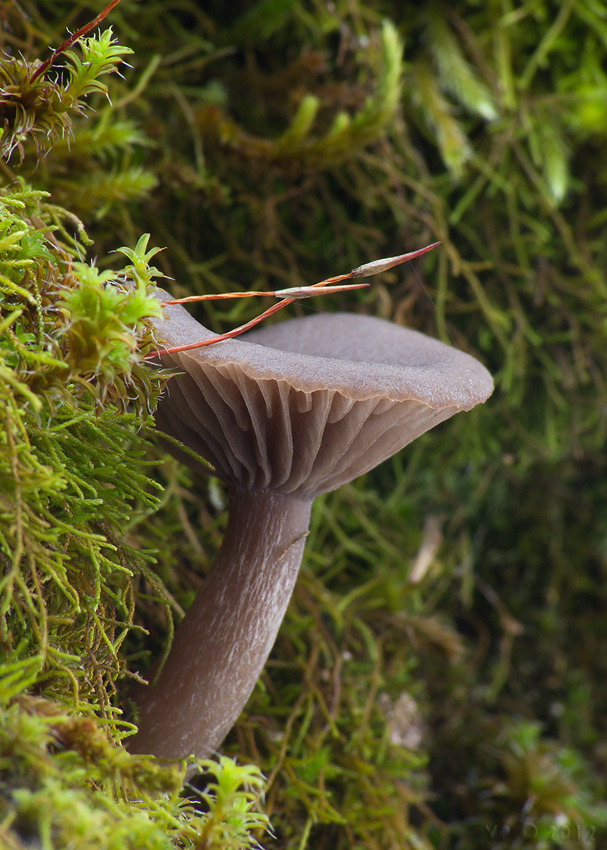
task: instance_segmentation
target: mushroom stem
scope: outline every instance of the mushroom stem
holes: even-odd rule
[[[309,527],[311,499],[267,490],[248,491],[234,487],[231,492],[230,514],[223,542],[211,571],[176,632],[170,652],[157,683],[152,687],[141,688],[135,699],[140,705],[139,731],[128,746],[132,752],[153,753],[158,757],[177,759],[192,754],[202,758],[219,746],[243,708],[259,677],[273,645],[295,584]]]

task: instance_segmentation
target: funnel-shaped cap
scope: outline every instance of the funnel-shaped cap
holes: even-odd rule
[[[324,314],[293,320],[248,334],[243,338],[161,357],[163,364],[183,372],[170,380],[156,417],[160,428],[183,442],[213,464],[219,476],[246,489],[266,489],[311,496],[334,489],[369,470],[438,423],[487,399],[494,386],[488,371],[472,357],[424,335],[375,318],[345,314]],[[157,325],[161,340],[173,347],[213,336],[180,306],[165,307],[167,320]]]

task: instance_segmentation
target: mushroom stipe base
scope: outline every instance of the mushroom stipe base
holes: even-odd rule
[[[130,751],[153,754],[165,758],[184,757],[191,753],[202,756],[216,749],[235,722],[243,706],[243,694],[249,695],[254,688],[273,645],[295,584],[309,527],[312,500],[268,491],[249,491],[233,488],[230,495],[230,513],[223,543],[211,571],[175,634],[171,651],[156,685],[148,697],[140,690],[139,732],[129,743]]]

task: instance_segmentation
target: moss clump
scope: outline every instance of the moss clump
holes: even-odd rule
[[[0,458],[0,557],[4,566],[0,589],[1,635],[8,665],[2,668],[5,698],[35,684],[56,699],[95,700],[104,713],[111,714],[110,700],[116,678],[125,667],[118,652],[132,618],[134,604],[130,576],[149,567],[152,557],[119,542],[132,510],[153,510],[158,503],[157,487],[149,480],[144,455],[149,443],[136,430],[144,425],[164,379],[145,370],[141,355],[155,346],[148,319],[159,312],[158,302],[150,295],[155,271],[146,265],[145,238],[130,256],[135,261],[117,272],[100,274],[95,267],[76,261],[71,251],[54,236],[42,194],[21,186],[0,194],[0,297],[2,301],[2,333],[0,353],[0,412],[4,433]]]
[[[129,755],[120,743],[130,728],[115,700],[117,682],[126,670],[122,649],[127,633],[143,627],[134,625],[135,578],[146,577],[156,601],[180,611],[151,569],[155,559],[127,529],[160,504],[160,487],[151,477],[151,414],[166,377],[145,367],[145,355],[156,348],[150,320],[162,314],[153,293],[159,271],[149,264],[159,249],[148,249],[149,236],[143,235],[134,246],[116,249],[122,260],[106,271],[82,260],[88,237],[76,215],[50,203],[49,194],[17,178],[0,186],[0,776],[0,845],[15,850],[35,845],[48,849],[76,846],[83,848],[242,848],[258,846],[254,835],[267,829],[267,819],[258,811],[264,782],[256,768],[240,767],[228,759],[198,764],[210,773],[202,812],[180,796],[185,771]],[[68,82],[48,79],[40,63],[3,56],[0,69],[5,85],[2,107],[4,154],[38,155],[62,133],[79,131],[71,117],[83,114],[86,95],[108,92],[99,77],[113,70],[126,52],[108,30],[66,53]]]
[[[59,706],[43,699],[22,696],[0,711],[0,778],[2,789],[0,796],[0,839],[8,850],[25,850],[32,842],[49,849],[77,846],[83,850],[93,849],[166,850],[170,848],[207,848],[217,850],[259,847],[252,832],[267,829],[267,818],[257,810],[264,780],[254,768],[241,767],[225,757],[215,761],[200,761],[198,766],[208,772],[206,792],[197,795],[204,812],[179,795],[185,772],[154,764],[149,758],[131,756],[111,742],[92,718],[68,714]]]
[[[604,839],[605,741],[606,468],[605,275],[605,24],[602,4],[548,0],[523,6],[474,2],[306,4],[299,2],[132,4],[125,0],[112,13],[112,24],[135,48],[134,71],[124,82],[111,76],[113,111],[100,101],[96,118],[73,117],[73,139],[56,141],[52,154],[39,162],[31,136],[16,144],[3,173],[9,182],[17,170],[71,212],[66,218],[45,199],[38,216],[76,263],[83,261],[70,239],[81,232],[76,215],[93,226],[100,277],[117,263],[110,251],[147,233],[168,250],[154,259],[180,295],[303,285],[374,259],[440,240],[443,247],[410,269],[392,270],[357,297],[357,308],[434,334],[482,357],[499,384],[490,406],[449,423],[358,483],[317,503],[303,576],[274,655],[247,711],[224,746],[271,776],[267,800],[279,848],[505,847],[509,846],[585,848]],[[54,336],[48,352],[73,370],[72,396],[86,407],[84,445],[98,445],[90,429],[111,410],[112,426],[126,423],[102,460],[118,449],[123,469],[146,471],[165,486],[158,512],[152,483],[123,492],[135,509],[129,519],[105,520],[113,494],[93,477],[95,496],[79,480],[88,526],[118,549],[98,547],[113,566],[95,568],[73,543],[70,555],[89,570],[85,589],[69,578],[108,636],[101,684],[70,659],[48,660],[28,678],[18,666],[14,675],[67,707],[78,685],[81,710],[89,717],[119,670],[142,671],[144,649],[156,658],[170,637],[172,613],[186,606],[221,537],[223,493],[216,482],[194,486],[175,464],[131,467],[132,457],[144,449],[143,410],[120,407],[120,369],[101,370],[88,391]],[[82,3],[63,9],[44,1],[28,7],[29,19],[12,6],[4,46],[33,63],[41,34],[53,44],[90,17]],[[242,300],[229,309],[207,306],[204,322],[219,333],[252,317],[255,307]],[[41,640],[28,634],[15,664],[39,664]],[[354,308],[352,295],[292,310]],[[10,370],[34,345],[14,334]],[[58,600],[47,621],[49,645],[63,623]],[[35,424],[28,397],[13,389],[19,414]],[[35,311],[14,293],[22,280],[8,274],[15,309]],[[140,544],[159,549],[153,575]],[[75,612],[74,636],[84,643],[83,612]],[[124,733],[107,699],[108,728]],[[24,367],[18,384],[40,397]],[[69,418],[58,432],[81,437]],[[102,348],[83,352],[93,365]],[[157,798],[143,804],[148,812],[159,811]],[[128,380],[139,381],[135,357]],[[74,328],[74,346],[88,339]],[[67,330],[66,315],[51,318]]]

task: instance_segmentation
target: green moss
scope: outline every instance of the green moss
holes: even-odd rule
[[[431,433],[363,481],[321,500],[316,507],[304,571],[277,646],[253,699],[224,748],[266,771],[275,847],[547,847],[553,835],[563,847],[581,848],[604,839],[605,685],[606,464],[605,281],[605,11],[601,3],[478,4],[474,2],[306,4],[296,2],[133,4],[125,0],[112,13],[112,26],[134,49],[131,74],[110,76],[113,108],[98,98],[96,117],[58,109],[71,73],[48,74],[27,87],[36,58],[91,16],[82,5],[31,4],[27,18],[13,6],[4,44],[14,61],[2,79],[13,87],[2,139],[14,153],[2,171],[7,185],[18,171],[51,199],[12,186],[3,193],[2,327],[4,440],[1,444],[4,632],[10,658],[1,669],[10,695],[27,687],[58,702],[68,718],[100,716],[117,737],[124,734],[129,680],[159,654],[220,541],[225,518],[218,484],[196,481],[151,446],[148,413],[160,388],[138,359],[148,343],[145,317],[121,282],[137,283],[136,262],[110,254],[120,243],[136,247],[143,232],[167,250],[153,258],[177,295],[296,286],[440,239],[443,246],[420,262],[375,278],[369,291],[291,308],[294,314],[311,309],[355,309],[405,323],[479,355],[496,375],[498,389],[488,405]],[[207,305],[200,317],[218,333],[251,318],[257,307],[243,300],[229,308]],[[46,135],[26,129],[47,88],[54,150],[41,160],[35,151]],[[138,813],[168,818],[166,798],[148,797]],[[83,219],[94,238],[95,269],[83,257]],[[127,301],[134,310],[126,322],[114,312]],[[69,115],[73,137],[57,138]],[[99,664],[88,655],[89,642],[100,648]],[[81,800],[93,812],[93,793]]]
[[[149,443],[135,431],[146,419],[164,380],[145,370],[141,355],[155,346],[147,319],[158,314],[158,302],[147,293],[153,285],[153,269],[143,274],[132,265],[113,275],[75,261],[70,251],[53,236],[42,196],[20,187],[15,191],[5,190],[0,198],[1,225],[0,260],[3,331],[0,352],[0,414],[4,428],[0,458],[0,517],[0,554],[4,567],[1,585],[1,635],[10,665],[8,692],[19,693],[22,688],[43,681],[51,693],[63,690],[78,702],[81,688],[107,712],[113,683],[123,666],[117,654],[132,617],[133,601],[129,577],[151,562],[150,556],[116,544],[134,506],[151,510],[158,502],[155,485],[148,478],[144,456]],[[83,669],[82,658],[92,653],[94,661]],[[140,267],[147,268],[142,254]]]
[[[274,140],[256,137],[246,132],[216,104],[210,104],[199,111],[195,119],[204,137],[218,140],[224,148],[245,158],[249,163],[257,161],[294,170],[323,168],[353,157],[356,151],[383,137],[394,118],[401,92],[402,60],[402,44],[394,26],[386,20],[381,31],[381,65],[374,96],[366,98],[365,103],[353,114],[341,110],[334,116],[323,135],[314,137],[312,131],[322,104],[317,96],[309,94],[302,97],[288,127]]]
[[[110,742],[106,735],[92,719],[65,713],[59,706],[38,698],[21,697],[2,711],[0,722],[0,774],[2,785],[0,797],[0,838],[6,848],[26,848],[33,839],[45,850],[67,847],[149,850],[167,850],[172,847],[187,848],[252,848],[258,846],[252,835],[253,830],[267,830],[267,819],[256,810],[263,782],[255,768],[240,767],[229,759],[200,762],[201,768],[214,771],[203,797],[207,812],[202,815],[179,795],[184,771],[156,765],[148,758],[131,756]]]
[[[166,377],[145,367],[145,355],[156,348],[151,321],[162,314],[153,292],[160,272],[149,264],[159,248],[148,249],[149,235],[141,236],[134,247],[118,248],[124,259],[110,271],[82,261],[87,237],[79,220],[20,179],[0,188],[0,644],[0,843],[7,848],[24,848],[34,842],[45,850],[77,845],[82,848],[254,847],[253,833],[266,830],[268,820],[258,810],[263,781],[256,768],[239,767],[229,759],[199,764],[214,775],[203,797],[205,810],[202,814],[179,796],[185,772],[128,754],[119,743],[131,729],[115,699],[118,680],[127,672],[122,647],[128,632],[145,630],[134,622],[135,578],[149,580],[156,602],[180,611],[153,572],[154,554],[127,535],[127,527],[160,506],[160,487],[149,475],[155,452],[149,439],[154,405]],[[82,43],[82,58],[69,51],[69,81],[64,85],[34,74],[38,64],[4,56],[1,68],[6,80],[20,74],[20,88],[8,86],[3,108],[5,153],[9,158],[17,147],[25,157],[30,135],[39,153],[41,140],[50,147],[60,131],[72,130],[70,113],[81,113],[87,94],[108,92],[98,78],[114,68],[126,50],[116,45],[109,30]]]

